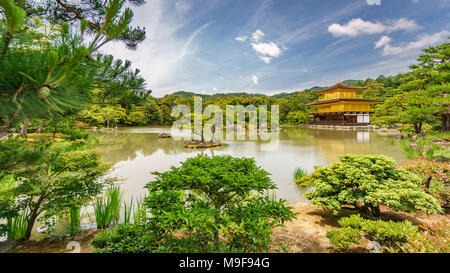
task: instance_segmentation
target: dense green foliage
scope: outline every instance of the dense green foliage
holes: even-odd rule
[[[184,161],[179,168],[172,167],[170,171],[162,173],[154,173],[156,180],[146,185],[149,192],[148,196],[145,200],[145,204],[151,217],[147,218],[144,228],[146,236],[141,236],[141,227],[121,227],[116,231],[110,231],[94,241],[94,246],[100,250],[108,252],[118,248],[124,251],[134,251],[138,249],[154,252],[220,252],[224,251],[243,252],[252,252],[267,249],[272,228],[292,219],[293,213],[285,204],[285,200],[277,200],[273,197],[269,196],[267,191],[276,189],[275,185],[270,179],[267,172],[256,165],[253,159],[219,156],[209,157],[201,155]],[[128,250],[124,249],[120,240],[114,244],[114,238],[123,237],[124,232],[133,234],[133,238],[142,237]],[[148,240],[154,241],[153,247],[135,245]]]
[[[395,210],[409,212],[413,212],[418,210],[433,213],[437,213],[442,212],[442,208],[438,204],[436,200],[430,195],[424,192],[420,185],[420,180],[413,174],[405,170],[396,168],[396,163],[394,160],[382,155],[340,155],[340,162],[336,162],[326,167],[317,167],[315,172],[301,179],[299,183],[311,183],[314,188],[314,190],[305,194],[305,197],[312,201],[312,203],[330,210],[336,213],[340,211],[343,205],[352,205],[367,214],[380,215],[379,205],[383,204]]]
[[[447,162],[442,162],[430,161],[419,157],[419,159],[405,163],[401,167],[413,173],[417,174],[420,180],[422,188],[424,189],[424,191],[430,194],[437,199],[442,207],[450,207],[450,164]]]
[[[449,81],[450,77],[450,43],[446,42],[437,46],[432,46],[423,50],[424,53],[417,58],[419,64],[410,66],[413,71],[393,77],[383,78],[377,79],[376,83],[371,83],[368,90],[364,94],[372,98],[383,99],[385,102],[375,107],[375,114],[374,123],[385,126],[400,126],[404,124],[412,126],[413,132],[417,134],[422,133],[424,125],[428,124],[435,130],[439,129],[447,132],[450,128],[450,114],[448,110],[450,105],[450,100],[448,96],[450,91]]]
[[[13,127],[22,123],[22,134],[26,134],[30,121],[42,123],[76,114],[80,110],[92,103],[91,91],[95,88],[106,90],[100,99],[109,99],[107,103],[115,103],[119,101],[136,102],[142,95],[147,93],[144,88],[144,81],[139,75],[139,70],[132,71],[130,61],[114,60],[112,56],[103,55],[97,52],[104,45],[112,41],[122,41],[130,47],[134,47],[145,38],[145,31],[129,26],[133,16],[131,9],[127,8],[124,0],[99,1],[95,0],[83,0],[74,4],[64,0],[54,1],[24,1],[2,0],[0,4],[1,19],[0,24],[0,104],[0,122]],[[143,4],[145,1],[128,1],[135,4]],[[68,21],[74,23],[69,26]]]
[[[408,242],[410,236],[417,236],[418,232],[418,228],[410,223],[409,221],[399,222],[376,220],[372,220],[364,219],[358,215],[353,215],[349,217],[342,218],[337,222],[343,227],[338,229],[327,232],[327,236],[330,240],[330,243],[339,251],[347,250],[351,244],[359,244],[363,236],[370,240],[378,241],[383,246],[387,248],[397,248],[402,244]]]
[[[0,217],[5,218],[13,217],[20,214],[26,212],[27,228],[24,238],[29,239],[35,222],[39,217],[49,225],[53,217],[73,207],[79,207],[92,198],[102,192],[104,186],[109,181],[101,178],[109,167],[109,165],[101,162],[99,154],[88,149],[82,141],[70,141],[61,139],[41,137],[32,141],[25,142],[18,137],[10,137],[0,143],[0,179],[10,176],[15,180],[14,185],[7,190],[0,192],[0,202],[1,206]]]

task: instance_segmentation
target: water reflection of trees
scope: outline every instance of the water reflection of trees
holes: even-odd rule
[[[392,138],[380,136],[373,132],[344,131],[328,130],[316,130],[297,127],[287,127],[281,129],[279,136],[280,140],[287,145],[306,147],[314,147],[320,151],[329,162],[336,161],[338,155],[347,153],[360,154],[384,154],[398,160],[404,159],[404,154],[401,148],[397,145],[391,145]],[[143,133],[119,132],[101,133],[93,133],[99,140],[98,149],[103,155],[105,160],[115,163],[121,161],[134,159],[140,154],[147,156],[151,155],[160,150],[167,155],[175,155],[179,154],[203,152],[209,155],[214,151],[222,151],[228,148],[226,145],[205,150],[190,149],[182,147],[185,140],[178,138],[172,138],[164,139],[158,138],[159,132]],[[258,140],[256,142],[262,142]]]
[[[185,140],[176,138],[159,138],[157,133],[131,133],[111,132],[109,133],[97,133],[93,135],[99,140],[97,147],[98,151],[103,154],[104,159],[111,162],[117,162],[127,160],[132,160],[136,158],[138,154],[142,154],[145,156],[151,155],[160,150],[166,154],[173,155],[184,153],[193,153],[198,152],[198,150],[185,148],[183,146]],[[207,150],[219,151],[225,149],[225,145]]]
[[[323,153],[328,161],[332,162],[337,160],[337,156],[341,154],[384,154],[393,158],[399,160],[404,158],[404,153],[398,145],[391,145],[392,138],[380,136],[374,132],[364,131],[342,130],[310,129],[298,127],[287,127],[280,134],[280,140],[290,141],[293,145],[308,146],[314,146],[319,148]]]

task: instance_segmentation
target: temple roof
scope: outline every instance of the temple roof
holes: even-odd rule
[[[367,89],[366,87],[355,86],[342,83],[343,82],[338,82],[338,83],[334,85],[320,90],[317,90],[314,92],[319,93],[324,92],[335,89],[339,88],[344,89],[362,90]]]
[[[311,106],[325,104],[338,102],[343,101],[349,101],[366,102],[382,102],[382,100],[378,100],[360,99],[348,99],[344,98],[346,99],[336,99],[323,101],[319,101],[307,104],[303,104],[306,106]]]

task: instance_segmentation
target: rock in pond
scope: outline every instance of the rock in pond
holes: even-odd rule
[[[158,137],[161,138],[171,138],[172,136],[170,134],[166,133],[161,133],[161,135],[160,133]]]
[[[197,141],[193,140],[195,141],[189,141],[184,143],[184,147],[187,148],[191,148],[195,149],[200,148],[208,148],[220,146],[222,145],[221,142],[205,142]]]

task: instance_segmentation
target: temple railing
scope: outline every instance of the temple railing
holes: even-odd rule
[[[344,126],[365,126],[371,124],[369,123],[359,123],[344,121],[318,121],[314,122],[309,122],[309,125],[327,125]]]

